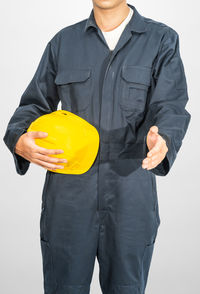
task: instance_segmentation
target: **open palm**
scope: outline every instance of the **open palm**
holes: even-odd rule
[[[149,130],[146,140],[147,146],[149,150],[148,154],[147,152],[147,157],[143,160],[142,165],[142,167],[148,169],[148,170],[154,168],[159,164],[161,163],[161,162],[165,157],[168,150],[165,139],[160,135],[158,133],[158,127],[156,126],[152,126]]]

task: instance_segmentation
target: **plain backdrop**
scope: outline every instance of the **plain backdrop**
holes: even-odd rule
[[[142,15],[167,24],[176,30],[180,37],[180,50],[185,69],[188,86],[189,100],[187,107],[192,116],[190,124],[182,145],[175,162],[169,174],[165,177],[157,176],[157,182],[158,198],[161,222],[158,233],[147,284],[146,294],[195,294],[200,293],[199,275],[200,253],[200,197],[199,146],[200,102],[199,91],[200,49],[199,32],[200,28],[199,1],[184,2],[180,0],[174,0],[162,1],[158,0],[144,1],[129,1],[127,3],[133,4]],[[0,112],[0,134],[2,139],[9,120],[19,103],[22,94],[33,76],[47,42],[61,29],[69,25],[89,17],[92,7],[92,0],[86,1],[40,0],[28,1],[21,0],[15,1],[9,0],[0,2],[0,83],[1,87]],[[45,170],[37,165],[31,164],[26,174],[22,177],[16,173],[12,156],[1,138],[0,143],[1,147],[0,158],[1,163],[0,176],[1,181],[0,206],[0,294],[43,294],[42,277],[42,263],[39,239],[39,223],[42,187],[44,182]],[[91,294],[101,294],[98,278],[99,267],[96,259],[91,288]]]

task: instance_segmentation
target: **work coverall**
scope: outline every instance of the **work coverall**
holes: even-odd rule
[[[144,294],[157,232],[160,224],[156,184],[156,175],[161,176],[167,175],[182,144],[191,116],[185,108],[188,99],[187,86],[184,69],[179,50],[179,35],[175,30],[163,23],[142,16],[133,5],[127,3],[135,12],[125,28],[114,50],[110,51],[101,31],[96,24],[92,8],[89,18],[68,26],[57,32],[47,44],[33,78],[22,95],[20,102],[9,122],[4,138],[5,143],[13,155],[17,173],[23,175],[27,172],[30,162],[14,152],[14,146],[19,138],[36,118],[56,110],[60,100],[62,109],[70,111],[80,116],[96,127],[100,136],[100,144],[98,153],[92,166],[87,172],[79,175],[59,173],[47,170],[42,194],[40,226],[41,246],[43,261],[44,287],[45,294],[89,294],[96,255],[99,263],[99,278],[102,294]],[[142,162],[148,151],[146,140],[147,133],[152,125],[158,126],[159,133],[166,141],[169,150],[162,162],[151,170],[143,169]]]

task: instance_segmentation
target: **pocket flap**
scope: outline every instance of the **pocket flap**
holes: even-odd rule
[[[131,65],[129,66],[123,66],[122,69],[122,76],[126,81],[131,82],[142,84],[149,86],[150,85],[151,75],[151,68],[140,66],[135,66]]]
[[[91,73],[91,69],[69,69],[62,72],[58,72],[55,79],[55,82],[57,85],[70,83],[75,82],[80,82],[85,81],[89,78]]]

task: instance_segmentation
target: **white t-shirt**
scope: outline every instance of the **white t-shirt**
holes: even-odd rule
[[[133,9],[129,7],[130,9],[129,13],[128,15],[120,25],[114,29],[110,31],[106,32],[105,32],[101,30],[108,45],[111,51],[112,50],[115,48],[115,47],[125,27],[130,20],[132,16],[133,12]]]

